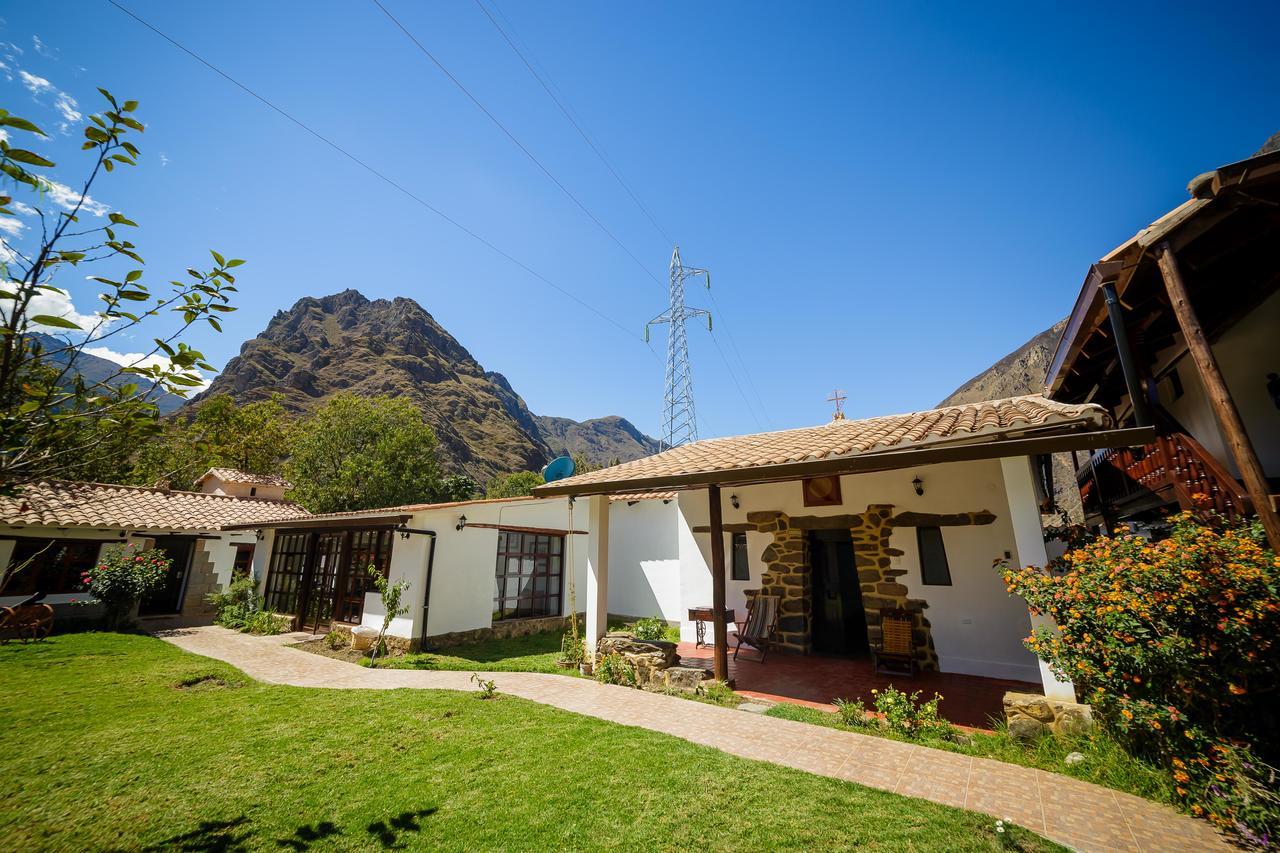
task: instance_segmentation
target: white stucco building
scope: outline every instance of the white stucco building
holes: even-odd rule
[[[588,507],[586,632],[590,643],[603,634],[610,613],[656,614],[681,624],[682,639],[693,640],[696,629],[690,610],[705,609],[715,632],[732,630],[732,620],[744,621],[749,598],[762,593],[780,598],[777,645],[797,653],[860,656],[880,641],[880,617],[889,610],[911,613],[916,660],[927,670],[1040,682],[1047,694],[1072,699],[1071,686],[1057,681],[1022,644],[1035,621],[1023,602],[1007,594],[992,562],[1044,566],[1048,560],[1039,516],[1045,490],[1036,458],[1043,453],[1121,443],[1140,436],[1108,430],[1109,418],[1098,406],[1067,406],[1036,395],[856,421],[838,419],[820,427],[702,441],[537,488],[535,495],[575,497]],[[717,644],[716,667],[727,674],[726,642]]]
[[[38,592],[46,594],[43,602],[54,606],[58,619],[91,618],[97,609],[83,604],[87,596],[81,589],[81,573],[93,566],[106,551],[128,545],[166,550],[174,563],[165,585],[142,603],[140,615],[206,622],[213,614],[204,596],[229,584],[235,572],[249,572],[259,544],[252,531],[226,531],[226,524],[306,515],[306,510],[282,498],[288,484],[279,478],[215,468],[198,481],[202,491],[195,491],[51,480],[29,484],[12,497],[0,497],[0,566],[6,567],[4,588],[0,590],[0,606],[11,606]]]

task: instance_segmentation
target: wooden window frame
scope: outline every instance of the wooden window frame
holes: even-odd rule
[[[263,607],[276,613],[298,614],[304,583],[309,574],[313,536],[311,531],[279,531],[274,538],[263,595]]]
[[[917,549],[922,584],[932,586],[953,586],[953,581],[949,566],[949,560],[946,553],[945,538],[941,527],[925,525],[916,527]],[[927,531],[935,531],[942,560],[940,566],[933,566],[934,574],[931,579],[930,568],[927,564],[924,538]],[[935,572],[940,568],[942,580]]]
[[[565,537],[561,535],[499,529],[495,565],[493,604],[493,622],[526,618],[538,618],[561,615],[565,592],[564,577]],[[516,583],[514,595],[510,594],[512,581]],[[514,561],[516,572],[510,571]],[[539,581],[542,581],[542,590],[538,590]]]

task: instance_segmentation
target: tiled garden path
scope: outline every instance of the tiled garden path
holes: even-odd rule
[[[1136,797],[1047,772],[854,733],[753,714],[663,695],[547,673],[488,673],[501,692],[589,716],[661,732],[745,758],[764,761],[1005,818],[1070,847],[1086,851],[1181,851],[1229,849],[1209,825]],[[305,687],[381,689],[408,688],[474,690],[470,672],[373,670],[286,647],[305,635],[255,637],[212,626],[161,632],[162,638],[188,651],[227,662],[259,681]]]

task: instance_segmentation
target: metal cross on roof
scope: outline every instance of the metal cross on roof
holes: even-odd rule
[[[830,402],[834,402],[835,408],[833,416],[833,420],[843,420],[845,417],[842,406],[847,397],[842,390],[836,388],[826,400]]]

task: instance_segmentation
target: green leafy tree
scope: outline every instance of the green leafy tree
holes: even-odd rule
[[[228,395],[220,394],[203,401],[190,413],[170,419],[159,436],[143,446],[137,454],[128,477],[129,482],[146,485],[165,480],[177,488],[190,488],[194,481],[211,467],[229,467],[256,474],[276,474],[281,472],[293,425],[278,396],[240,406]]]
[[[291,496],[313,512],[349,511],[437,500],[441,484],[435,435],[417,408],[407,400],[387,397],[364,398],[353,394],[340,394],[330,399],[294,430],[286,473],[295,485]]]
[[[541,473],[522,471],[499,475],[492,479],[485,489],[485,498],[507,498],[531,495],[534,488],[545,483]]]
[[[135,166],[140,151],[128,137],[146,130],[135,116],[137,101],[120,102],[100,88],[108,109],[90,116],[82,149],[89,153],[88,175],[76,190],[50,178],[56,163],[19,145],[23,138],[47,135],[33,123],[0,108],[0,125],[6,138],[0,140],[0,217],[33,219],[32,227],[6,227],[0,254],[0,489],[10,492],[23,483],[44,477],[77,478],[159,427],[159,414],[153,399],[164,391],[184,396],[203,382],[198,370],[213,370],[201,353],[179,340],[197,322],[221,330],[216,314],[235,310],[228,302],[236,288],[231,270],[244,262],[212,252],[214,266],[208,272],[193,269],[164,296],[154,296],[144,279],[143,260],[126,234],[138,225],[122,213],[112,212],[88,195],[99,180],[119,166]],[[101,378],[86,380],[76,367],[85,347],[125,333],[132,336],[144,330],[157,336],[137,361]],[[101,288],[98,311],[91,320],[69,318],[46,307],[68,296],[53,283],[61,273],[79,276],[104,264],[124,274],[87,276]],[[26,202],[13,198],[18,191],[27,194]],[[51,330],[56,334],[37,336],[33,332]]]
[[[472,479],[464,475],[450,475],[443,478],[440,483],[437,499],[443,502],[455,502],[472,500],[480,491],[478,484]]]

